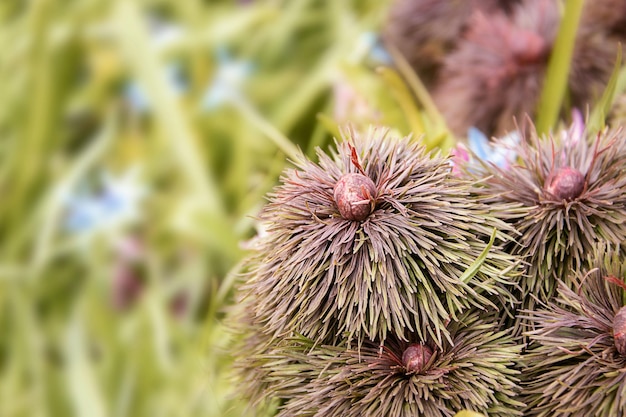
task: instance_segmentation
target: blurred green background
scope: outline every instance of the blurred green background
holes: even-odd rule
[[[247,239],[256,234],[254,217],[297,147],[313,158],[315,146],[326,147],[338,134],[337,126],[349,120],[357,128],[373,122],[394,126],[401,134],[430,130],[429,138],[446,136],[443,126],[425,126],[410,94],[395,71],[380,68],[389,59],[379,45],[377,35],[390,2],[375,0],[351,1],[320,0],[222,1],[5,0],[0,3],[0,378],[0,416],[245,416],[245,406],[233,396],[237,389],[227,376],[230,367],[228,326],[224,324]]]

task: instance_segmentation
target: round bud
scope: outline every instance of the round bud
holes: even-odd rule
[[[422,344],[410,344],[404,351],[402,357],[402,361],[403,365],[408,372],[414,373],[418,373],[422,371],[426,365],[430,360],[433,354],[432,348]]]
[[[368,177],[359,173],[349,173],[344,175],[339,179],[334,188],[334,199],[343,218],[350,220],[362,221],[366,219],[373,210],[377,193],[376,187],[372,180]]]
[[[536,64],[545,61],[549,55],[550,49],[548,44],[543,37],[529,30],[521,30],[511,37],[510,46],[512,54],[519,64],[525,65]]]
[[[582,173],[574,168],[565,167],[557,170],[548,182],[546,188],[545,186],[546,191],[559,200],[571,200],[577,198],[583,191],[585,183],[585,179]]]
[[[615,316],[613,320],[613,334],[615,346],[617,350],[621,355],[626,356],[626,306],[620,309]]]

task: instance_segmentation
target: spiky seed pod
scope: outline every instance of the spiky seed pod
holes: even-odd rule
[[[333,196],[338,209],[344,219],[362,221],[366,219],[373,210],[375,205],[377,194],[376,186],[370,178],[360,173],[349,173],[343,175],[337,182],[334,188]]]
[[[476,127],[490,136],[500,136],[515,129],[514,119],[520,120],[527,114],[533,114],[540,95],[548,59],[560,17],[555,0],[533,0],[516,7],[513,17],[500,13],[473,13],[467,30],[457,49],[446,56],[437,84],[433,91],[433,98],[444,115],[449,127],[459,135],[465,135],[470,126]]]
[[[581,26],[586,27],[596,32],[605,32],[614,39],[623,43],[626,39],[626,3],[622,0],[596,0],[594,1],[586,1],[584,7],[581,18]]]
[[[574,273],[570,280],[575,283],[574,289],[564,282],[559,282],[559,297],[542,310],[525,312],[535,329],[527,334],[532,342],[522,361],[528,366],[523,371],[523,399],[527,404],[526,416],[610,417],[626,415],[626,357],[619,351],[623,346],[623,306],[626,271],[626,261],[620,251],[600,249],[595,252],[594,259],[590,265]]]
[[[534,129],[514,148],[520,164],[503,169],[485,163],[484,171],[476,176],[486,179],[482,182],[483,188],[476,190],[490,201],[498,204],[513,203],[519,205],[517,209],[501,212],[500,217],[510,222],[521,234],[520,244],[510,250],[524,258],[529,266],[526,280],[521,280],[523,307],[532,309],[536,299],[547,302],[553,295],[556,288],[556,279],[566,277],[570,270],[579,270],[599,240],[619,245],[626,237],[626,138],[621,130],[606,130],[589,139],[574,126],[554,137],[540,138]]]
[[[279,337],[297,332],[322,343],[370,339],[384,340],[389,330],[402,338],[414,330],[422,337],[432,337],[439,345],[447,334],[445,323],[458,312],[473,307],[481,309],[510,305],[514,300],[509,290],[519,278],[515,267],[516,259],[501,249],[501,242],[509,239],[510,228],[503,222],[495,220],[486,206],[468,199],[468,184],[451,175],[449,163],[441,157],[428,155],[422,146],[404,138],[387,137],[386,131],[375,129],[362,136],[353,133],[349,140],[340,144],[332,157],[318,150],[319,164],[303,159],[296,161],[296,169],[287,171],[259,218],[267,225],[267,233],[248,262],[249,279],[242,289],[244,294],[257,299],[255,311],[257,321],[267,332]],[[358,186],[356,200],[375,198],[372,204],[373,210],[362,220],[341,213],[335,200],[336,185],[349,175],[357,173],[370,179],[376,187],[374,191]],[[495,228],[499,239],[474,276],[462,276],[487,248],[487,241]],[[364,184],[370,182],[360,177]]]
[[[402,364],[407,372],[412,373],[419,373],[423,371],[433,356],[433,349],[422,343],[413,343],[405,348],[402,354]]]
[[[393,45],[401,52],[426,84],[430,84],[436,77],[446,55],[455,49],[458,41],[468,26],[469,17],[473,11],[478,10],[489,13],[501,10],[510,10],[512,5],[518,2],[517,0],[454,0],[450,1],[430,0],[397,0],[392,5],[387,22],[383,31],[383,37],[386,43]]]
[[[566,166],[558,169],[551,173],[550,177],[546,179],[543,190],[556,200],[567,200],[571,201],[580,196],[584,189],[585,183],[585,178],[581,172],[577,169]]]
[[[301,381],[301,375],[318,375],[302,388],[303,395],[287,400],[277,417],[297,416],[388,417],[422,416],[427,417],[449,417],[464,409],[474,410],[492,416],[519,416],[522,404],[515,399],[518,392],[517,379],[518,372],[513,366],[520,352],[520,346],[514,344],[507,332],[497,331],[493,315],[481,317],[478,312],[474,311],[460,317],[459,321],[448,325],[453,343],[447,342],[439,349],[431,340],[424,344],[414,339],[413,344],[389,336],[384,347],[368,341],[359,349],[352,350],[341,347],[315,345],[311,339],[299,339],[299,349],[292,346],[283,352],[290,365],[272,367],[271,378],[283,381]],[[410,346],[418,346],[433,352],[431,357],[417,373],[402,359]]]

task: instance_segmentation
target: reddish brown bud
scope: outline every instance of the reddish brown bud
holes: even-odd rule
[[[402,357],[402,362],[407,372],[416,373],[420,373],[431,359],[433,352],[431,348],[425,345],[421,344],[410,344],[404,351]]]
[[[620,309],[615,316],[613,320],[613,334],[615,346],[617,350],[621,355],[626,356],[626,306]]]
[[[350,220],[362,221],[366,219],[373,210],[377,193],[376,186],[370,178],[360,173],[349,173],[344,175],[339,179],[334,188],[334,199],[343,218]]]
[[[534,64],[539,63],[545,60],[549,54],[549,45],[541,36],[531,31],[525,30],[520,30],[519,33],[514,33],[510,40],[511,44],[510,46],[513,54],[518,63],[523,65],[528,64]]]
[[[585,179],[582,173],[574,168],[565,167],[557,170],[548,180],[545,188],[548,193],[560,200],[571,200],[577,198],[582,192],[584,188]]]

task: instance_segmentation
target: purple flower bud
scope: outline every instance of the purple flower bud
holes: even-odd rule
[[[560,200],[572,200],[580,196],[584,189],[585,183],[585,178],[581,172],[575,169],[569,167],[565,167],[557,170],[546,182],[545,190],[551,195]]]
[[[137,268],[127,264],[122,264],[117,266],[113,277],[112,294],[112,303],[115,309],[119,311],[124,311],[132,307],[139,298],[144,289],[145,284]]]
[[[402,357],[402,362],[407,372],[414,373],[420,373],[429,362],[433,354],[432,348],[422,344],[410,344],[404,351]]]
[[[334,188],[334,200],[343,218],[348,220],[363,221],[370,215],[374,208],[377,195],[376,186],[370,178],[360,173],[349,173],[342,176],[338,181]]]

